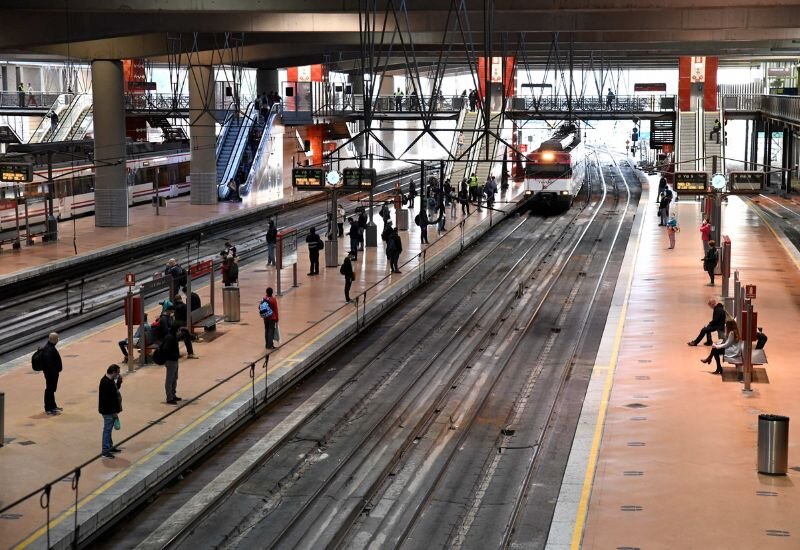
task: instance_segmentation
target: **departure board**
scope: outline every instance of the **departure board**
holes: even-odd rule
[[[343,172],[344,176],[343,181],[343,190],[352,191],[359,191],[361,190],[368,191],[373,188],[376,178],[376,170],[368,168],[346,168]]]
[[[765,184],[765,173],[758,171],[730,171],[728,180],[731,193],[738,194],[756,194],[761,192]]]
[[[692,172],[676,172],[674,180],[674,189],[679,194],[704,194],[709,192],[708,186],[709,176],[707,172],[700,172],[694,171]]]
[[[0,182],[25,183],[33,181],[33,169],[31,163],[0,163]]]
[[[292,171],[292,178],[293,186],[297,189],[310,191],[321,190],[325,190],[324,177],[324,173],[322,169],[316,168],[294,168]]]

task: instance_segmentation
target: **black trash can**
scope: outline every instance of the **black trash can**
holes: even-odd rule
[[[789,417],[769,414],[760,414],[758,422],[758,473],[773,475],[786,475],[788,466],[788,447]]]

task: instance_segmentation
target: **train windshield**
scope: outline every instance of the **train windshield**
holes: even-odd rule
[[[567,178],[572,176],[571,166],[568,164],[548,164],[546,165],[529,165],[526,172],[528,177],[537,178]]]

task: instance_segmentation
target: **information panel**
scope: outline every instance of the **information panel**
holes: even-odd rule
[[[729,191],[734,194],[757,194],[763,191],[765,183],[765,173],[758,171],[730,171],[728,179]]]
[[[293,229],[288,229],[278,233],[277,238],[277,249],[278,254],[277,259],[278,269],[285,269],[292,265],[297,263],[298,259],[298,253],[297,230]]]
[[[375,185],[376,175],[376,170],[368,168],[346,168],[343,172],[343,184],[342,189],[346,191],[369,191]]]
[[[292,171],[292,182],[294,187],[299,190],[306,190],[310,191],[323,190],[325,189],[324,178],[324,173],[322,169],[316,168],[294,168]]]
[[[675,182],[674,188],[678,194],[690,194],[694,195],[701,194],[705,194],[709,192],[708,184],[709,182],[709,176],[707,172],[702,172],[695,171],[691,172],[676,172],[674,180]]]
[[[0,163],[0,182],[26,183],[33,181],[33,168],[31,163]]]

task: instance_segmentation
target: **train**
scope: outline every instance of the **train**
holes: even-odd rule
[[[158,195],[169,198],[190,193],[190,151],[172,151],[161,154],[152,154],[127,159],[126,166],[129,206],[152,202],[155,193],[154,184],[158,179]],[[93,213],[95,208],[95,164],[85,161],[81,163],[54,166],[52,172],[54,186],[53,205],[54,215],[59,221]],[[46,216],[46,207],[48,172],[46,168],[34,170],[33,182],[18,185],[4,184],[0,189],[0,233],[15,230],[18,222],[21,227],[43,224]],[[27,200],[15,210],[18,196]]]
[[[562,212],[568,209],[584,184],[585,174],[585,149],[581,139],[580,127],[573,123],[566,123],[561,126],[535,150],[526,156],[525,177],[525,191],[532,211],[548,214]]]

